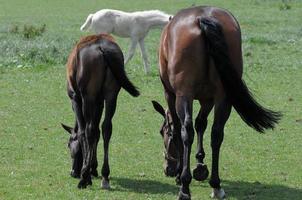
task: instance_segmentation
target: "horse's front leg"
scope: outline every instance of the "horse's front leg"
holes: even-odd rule
[[[83,152],[83,166],[81,172],[81,179],[78,185],[78,188],[86,188],[87,186],[92,184],[91,177],[91,169],[94,151],[93,147],[96,140],[96,136],[98,131],[98,125],[96,122],[96,112],[98,107],[96,106],[96,102],[93,97],[84,97],[83,100],[83,111],[84,117],[86,124],[85,128],[85,132],[84,136],[83,133],[79,139]]]
[[[183,158],[182,160],[183,154],[183,146],[181,136],[181,125],[178,117],[176,111],[176,105],[175,107],[176,98],[174,94],[170,92],[168,91],[170,90],[165,89],[165,97],[168,104],[168,107],[171,114],[173,125],[173,131],[172,129],[173,135],[173,139],[175,143],[176,147],[179,147],[178,152],[179,157],[178,166],[176,174],[176,184],[179,185],[181,184],[180,177],[182,172],[183,162]],[[174,174],[174,172],[171,173]]]
[[[203,146],[203,136],[207,126],[207,118],[209,114],[213,107],[213,103],[214,102],[210,101],[204,103],[200,102],[201,108],[195,121],[195,129],[197,133],[197,152],[195,156],[196,157],[197,165],[195,169],[193,171],[193,178],[198,181],[202,181],[206,179],[208,177],[209,173],[207,166],[204,163],[205,154]]]
[[[190,182],[191,184],[192,176],[190,170],[190,160],[191,148],[193,141],[194,137],[194,133],[192,119],[192,111],[193,99],[188,97],[182,96],[177,96],[176,99],[176,111],[181,123],[181,136],[183,144],[183,164],[181,176],[180,178],[181,182],[181,186],[179,194],[179,199],[182,200],[187,200],[191,199],[191,198],[189,187]]]
[[[144,39],[143,37],[140,41],[139,39],[139,43],[141,51],[142,57],[144,61],[144,66],[145,72],[146,74],[150,73],[150,66],[149,64],[147,52],[146,52],[144,43]]]
[[[110,139],[112,134],[112,119],[114,115],[116,108],[117,94],[114,94],[109,97],[105,97],[105,116],[104,120],[102,124],[102,133],[104,144],[104,156],[102,169],[101,174],[102,172],[102,180],[101,187],[104,189],[110,189],[109,177],[110,173],[109,160],[109,156],[108,152]]]
[[[124,64],[127,65],[127,64],[131,59],[133,56],[135,52],[136,47],[138,42],[138,38],[134,37],[131,37],[131,42],[128,53],[125,59]]]
[[[215,103],[214,123],[213,123],[211,135],[212,158],[212,170],[211,177],[209,183],[213,189],[213,191],[211,195],[212,198],[224,199],[225,195],[225,191],[221,188],[219,174],[219,158],[220,148],[223,141],[224,133],[224,128],[225,124],[229,117],[231,110],[231,104],[226,100],[222,100],[222,101]]]

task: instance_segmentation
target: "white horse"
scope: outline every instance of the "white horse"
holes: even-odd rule
[[[128,37],[131,39],[131,43],[128,54],[125,60],[125,64],[127,64],[134,54],[138,42],[140,47],[144,64],[145,72],[148,73],[150,72],[150,68],[147,54],[145,48],[144,43],[144,39],[150,29],[157,28],[161,28],[168,23],[171,16],[162,12],[158,10],[143,11],[135,12],[130,13],[117,10],[103,9],[93,14],[89,14],[85,22],[81,27],[81,31],[90,29],[96,33],[104,33],[113,34],[120,37]]]

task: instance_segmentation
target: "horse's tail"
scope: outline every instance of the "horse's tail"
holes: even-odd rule
[[[259,132],[264,132],[264,130],[269,128],[273,129],[275,125],[281,118],[281,113],[272,111],[263,107],[255,100],[244,82],[235,70],[232,64],[228,54],[228,47],[226,42],[222,31],[222,27],[218,21],[213,18],[210,17],[206,18],[200,18],[199,21],[200,26],[206,41],[207,49],[210,55],[213,59],[227,97],[233,106],[245,123]]]
[[[90,27],[93,15],[94,14],[89,14],[85,22],[81,27],[81,29],[80,27],[81,31],[83,31],[89,28]]]
[[[107,45],[108,48],[100,48],[104,56],[104,58],[108,65],[113,75],[122,88],[123,88],[130,94],[135,97],[139,96],[141,94],[138,90],[132,83],[128,78],[125,71],[124,66],[123,56],[122,52],[118,46],[114,43],[108,43],[103,45]]]

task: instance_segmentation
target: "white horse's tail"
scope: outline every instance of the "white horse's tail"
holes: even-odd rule
[[[86,30],[90,27],[93,15],[94,14],[89,14],[85,22],[81,27],[80,30],[81,28],[81,32],[82,31]]]

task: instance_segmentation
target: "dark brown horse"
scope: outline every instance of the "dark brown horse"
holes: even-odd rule
[[[220,185],[218,167],[220,147],[223,141],[225,124],[233,106],[245,123],[261,133],[267,128],[273,128],[280,118],[280,113],[265,109],[255,101],[241,77],[243,65],[241,43],[241,33],[239,25],[235,18],[227,11],[219,8],[209,7],[195,7],[179,11],[165,28],[162,33],[159,56],[160,68],[160,77],[163,84],[168,108],[166,113],[161,105],[153,101],[154,108],[164,116],[165,120],[161,130],[165,145],[166,175],[177,177],[177,181],[181,184],[179,199],[190,199],[189,185],[192,178],[190,170],[190,156],[194,135],[192,115],[193,105],[193,100],[198,100],[201,108],[195,122],[195,129],[198,136],[198,145],[196,157],[198,166],[193,170],[193,177],[197,180],[205,180],[209,173],[204,161],[205,153],[203,147],[203,137],[207,124],[208,115],[214,106],[214,121],[211,132],[212,164],[211,176],[209,182],[213,190],[212,197],[222,198],[226,195]]]
[[[101,173],[103,178],[102,183],[102,187],[106,189],[110,187],[109,182],[109,174],[110,172],[108,160],[108,152],[109,142],[112,132],[112,118],[115,112],[116,107],[117,97],[121,87],[133,96],[138,96],[139,92],[132,83],[128,79],[124,70],[124,60],[122,52],[118,45],[114,41],[112,37],[108,35],[101,34],[84,37],[76,44],[69,57],[67,64],[67,93],[71,100],[73,110],[76,118],[75,127],[72,128],[62,124],[63,128],[71,134],[68,144],[71,153],[72,161],[72,168],[71,175],[74,177],[80,177],[81,179],[78,185],[79,188],[84,188],[88,185],[92,184],[91,179],[91,174],[98,177],[97,168],[97,146],[100,136],[99,125],[104,105],[105,103],[105,116],[102,125],[102,134],[104,142],[104,159]]]

